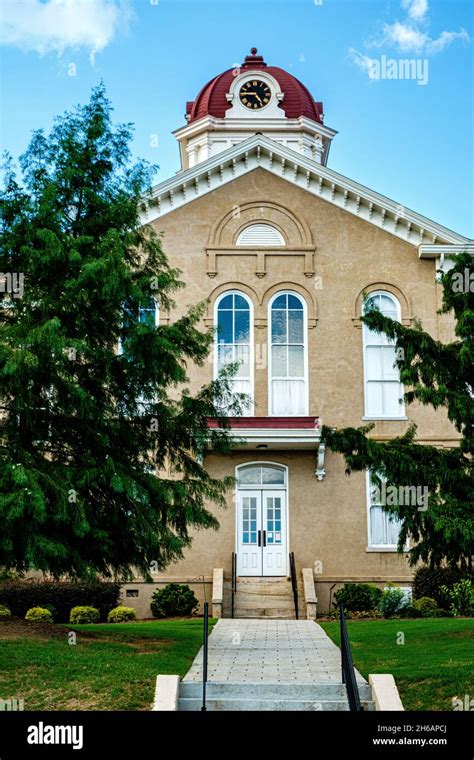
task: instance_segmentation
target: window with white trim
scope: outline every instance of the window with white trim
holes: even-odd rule
[[[278,229],[271,225],[266,223],[254,223],[246,227],[240,232],[236,241],[236,245],[259,246],[285,246],[285,241]]]
[[[269,361],[269,413],[273,416],[299,416],[308,414],[307,351],[306,338],[307,330],[306,303],[299,295],[291,292],[282,292],[275,295],[269,305],[270,352]]]
[[[380,490],[375,483],[372,482],[370,470],[367,470],[367,497],[368,519],[368,535],[370,548],[390,548],[395,550],[397,548],[399,536],[401,528],[401,521],[395,516],[389,513],[382,508]]]
[[[232,388],[235,393],[246,393],[249,397],[249,401],[245,410],[245,416],[253,413],[253,343],[252,304],[246,295],[237,291],[223,293],[216,302],[215,311],[216,336],[215,341],[215,376],[224,368],[230,364],[238,364],[238,369],[232,381]]]
[[[404,418],[403,387],[400,382],[399,371],[395,364],[396,357],[395,348],[395,342],[387,337],[384,333],[378,333],[363,325],[364,358],[365,416],[372,418]],[[398,301],[390,292],[380,291],[372,293],[364,303],[363,310],[364,315],[375,308],[384,315],[400,322],[400,306]]]

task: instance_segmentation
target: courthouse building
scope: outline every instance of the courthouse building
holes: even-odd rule
[[[394,359],[394,348],[384,336],[368,331],[360,321],[366,295],[386,314],[408,326],[417,318],[437,340],[452,339],[452,317],[438,314],[442,293],[435,272],[450,254],[466,249],[466,238],[331,169],[329,152],[337,131],[327,125],[323,106],[293,74],[270,64],[253,48],[241,66],[214,76],[186,107],[186,123],[175,131],[182,169],[155,187],[143,211],[143,220],[163,235],[163,246],[172,267],[180,268],[185,285],[174,313],[159,313],[160,324],[171,321],[193,304],[209,299],[205,326],[217,329],[212,362],[192,370],[191,386],[195,391],[229,362],[240,362],[234,388],[249,395],[245,416],[232,420],[232,434],[241,441],[227,457],[207,451],[204,464],[214,476],[236,476],[236,491],[229,491],[227,509],[215,508],[221,529],[197,531],[183,559],[154,576],[154,585],[137,580],[123,587],[124,599],[148,617],[150,596],[157,585],[172,581],[189,583],[201,601],[214,599],[216,612],[229,616],[233,561],[236,576],[235,615],[290,616],[296,614],[292,605],[290,556],[294,558],[301,614],[314,610],[313,584],[319,611],[327,610],[336,588],[348,580],[409,586],[413,573],[404,555],[397,553],[398,527],[375,500],[366,472],[346,475],[343,457],[326,451],[320,440],[321,423],[338,428],[374,423],[373,437],[382,442],[403,433],[411,421],[416,422],[421,443],[452,447],[458,438],[444,412],[414,405],[406,409]],[[387,152],[380,161],[397,160]]]

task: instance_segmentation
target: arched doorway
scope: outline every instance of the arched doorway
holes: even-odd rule
[[[288,517],[287,508],[288,472],[285,466],[270,462],[255,462],[236,467],[237,489],[237,574],[241,576],[286,576],[288,559]]]

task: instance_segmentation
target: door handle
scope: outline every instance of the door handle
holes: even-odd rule
[[[258,547],[261,547],[262,543],[261,545],[261,535],[262,531],[260,530],[258,530]]]
[[[264,530],[262,531],[263,535],[263,545],[265,548],[266,544],[266,530]]]

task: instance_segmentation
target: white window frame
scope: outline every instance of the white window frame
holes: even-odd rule
[[[399,406],[400,412],[397,416],[378,414],[379,415],[368,414],[368,387],[369,383],[367,377],[367,350],[368,346],[366,340],[367,332],[369,328],[364,324],[362,326],[363,350],[363,371],[364,393],[364,420],[406,420],[405,411],[405,407],[403,399],[404,395],[404,389],[403,384],[399,381],[399,391],[402,402]],[[393,303],[396,308],[397,317],[397,321],[401,323],[401,308],[400,303],[396,297],[390,291],[380,290],[369,292],[367,299],[368,300],[378,295],[388,297]],[[365,301],[362,306],[362,315],[365,315],[364,306]],[[385,381],[381,380],[377,382],[383,383]],[[395,381],[386,381],[392,383]]]
[[[218,310],[220,302],[226,297],[230,295],[238,295],[244,298],[249,307],[249,367],[250,393],[248,394],[250,398],[249,408],[241,415],[245,417],[254,415],[254,405],[255,401],[254,390],[254,309],[252,301],[246,293],[237,289],[231,289],[223,292],[216,298],[214,306],[214,327],[215,331],[214,340],[214,369],[213,376],[216,380],[219,374],[218,351],[219,342],[218,327]]]
[[[308,366],[308,328],[307,305],[305,298],[299,293],[295,291],[285,289],[274,294],[270,300],[268,307],[268,386],[267,390],[268,396],[268,416],[274,417],[287,416],[292,416],[296,417],[308,415],[309,401]],[[303,307],[303,355],[304,369],[303,378],[305,391],[304,396],[304,409],[302,413],[297,415],[291,415],[287,414],[283,415],[273,413],[273,387],[272,382],[273,378],[272,353],[272,307],[275,300],[282,295],[291,295],[298,298]],[[292,378],[296,380],[302,378]]]
[[[371,490],[373,486],[370,475],[370,470],[366,469],[366,498],[367,520],[367,526],[368,550],[396,552],[398,551],[398,542],[394,544],[376,544],[372,542],[371,527],[371,508],[378,505],[381,510],[382,508],[380,505],[373,504],[371,500]],[[385,518],[389,519],[390,517],[389,513],[383,510],[382,510]],[[406,550],[409,547],[405,547]]]

